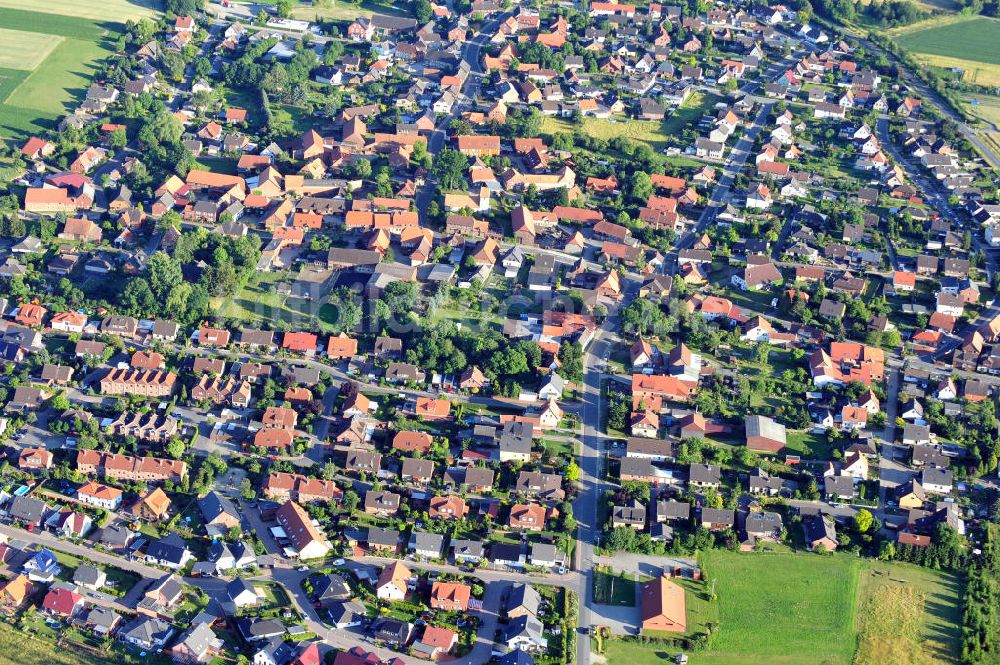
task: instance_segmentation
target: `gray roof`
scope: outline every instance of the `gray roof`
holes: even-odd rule
[[[745,530],[750,534],[763,533],[780,532],[783,527],[782,519],[780,514],[773,512],[752,512],[747,515],[745,526]]]
[[[760,415],[750,415],[745,418],[746,435],[747,439],[758,436],[783,443],[786,443],[786,433],[785,426],[768,417]]]
[[[8,508],[8,513],[14,518],[27,523],[35,524],[39,524],[47,508],[45,503],[35,498],[24,496],[17,496],[12,499]]]
[[[522,422],[508,422],[502,428],[499,439],[499,446],[501,451],[523,453],[530,453],[532,441],[532,429],[530,425]]]
[[[809,544],[823,538],[827,538],[836,541],[836,532],[833,519],[825,515],[816,515],[815,516],[805,517],[802,521],[802,525],[805,539]]]
[[[479,540],[463,539],[456,539],[451,542],[451,548],[456,556],[482,557],[484,553],[484,546],[483,542]]]
[[[921,479],[922,485],[930,484],[948,486],[950,487],[953,483],[953,474],[950,469],[934,467],[927,467],[922,472]]]
[[[145,644],[152,644],[165,642],[169,637],[172,632],[172,628],[170,624],[160,619],[153,618],[146,616],[140,616],[125,626],[121,631],[121,635],[127,637]]]
[[[441,552],[444,544],[444,535],[416,530],[411,533],[409,544],[410,550],[427,551],[434,551]]]
[[[86,586],[92,586],[97,584],[101,579],[103,572],[95,566],[89,565],[82,565],[74,571],[73,580],[74,583]]]
[[[544,645],[545,641],[543,634],[543,628],[542,624],[538,619],[531,615],[523,615],[512,620],[508,623],[504,632],[504,637],[505,641],[509,641],[517,637],[522,636],[527,637],[533,644]]]
[[[655,512],[657,520],[688,519],[690,515],[691,504],[681,501],[660,500],[655,503]]]
[[[327,610],[331,619],[335,624],[352,623],[366,616],[367,610],[365,606],[359,601],[349,601],[347,602],[337,602],[332,604]]]
[[[206,522],[212,522],[221,515],[226,514],[239,518],[240,513],[233,502],[228,498],[216,492],[213,491],[208,493],[205,497],[198,499],[198,505],[202,515]]]
[[[705,507],[701,509],[701,519],[702,523],[720,524],[725,524],[729,526],[735,525],[735,511],[728,509],[718,509]]]
[[[400,538],[400,531],[391,529],[385,529],[377,527],[370,527],[367,534],[367,541],[369,545],[381,545],[394,547],[398,546]]]
[[[516,583],[511,586],[508,596],[506,606],[507,611],[517,608],[522,608],[534,615],[537,615],[541,597],[539,593],[530,585],[522,583]]]
[[[199,623],[189,628],[180,638],[178,644],[184,644],[188,646],[191,651],[196,654],[203,654],[211,648],[217,649],[221,645],[222,641],[218,638],[207,623]]]
[[[848,498],[854,496],[854,486],[853,479],[848,476],[829,476],[824,479],[824,489],[826,494],[838,497]]]
[[[690,482],[706,484],[717,484],[721,482],[721,468],[717,466],[708,464],[691,464],[689,470],[689,478]]]

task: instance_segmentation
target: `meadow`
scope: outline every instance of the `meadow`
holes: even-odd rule
[[[955,575],[907,564],[873,562],[860,573],[857,623],[859,642],[856,665],[877,665],[884,662],[892,662],[901,665],[921,665],[957,661],[960,649],[959,623],[961,618],[958,600],[961,592],[961,580]]]
[[[965,108],[971,113],[994,125],[994,127],[1000,128],[1000,97],[996,96],[976,94],[966,94],[961,97],[966,103]],[[975,104],[971,103],[974,99]]]
[[[41,4],[30,0],[0,0],[0,106],[0,136],[22,139],[27,135],[54,129],[59,120],[82,100],[104,58],[113,52],[116,31],[123,20],[154,14],[154,0],[110,0],[98,3],[87,0],[55,0]]]

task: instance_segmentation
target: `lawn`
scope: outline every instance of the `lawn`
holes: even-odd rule
[[[826,433],[817,433],[791,430],[787,432],[786,453],[796,454],[806,459],[829,460],[832,454],[832,450]]]
[[[859,561],[846,557],[824,557],[800,554],[740,554],[714,549],[703,556],[703,567],[707,584],[715,583],[718,597],[720,631],[713,637],[709,650],[690,655],[692,665],[700,663],[750,665],[754,663],[785,664],[813,662],[833,665],[850,663],[855,649],[854,620]]]
[[[688,127],[694,128],[696,124],[705,113],[714,107],[714,105],[723,99],[721,96],[696,91],[692,93],[686,101],[677,108],[663,124],[662,130],[669,135],[675,134]]]
[[[959,68],[965,71],[963,81],[985,85],[1000,85],[1000,51],[995,47],[1000,41],[1000,21],[980,16],[955,16],[941,19],[935,19],[902,29],[894,36],[897,42],[922,60],[932,65],[949,68]]]
[[[595,569],[593,574],[592,587],[594,602],[598,604],[631,607],[636,605],[636,583],[633,576],[615,572],[605,569]]]

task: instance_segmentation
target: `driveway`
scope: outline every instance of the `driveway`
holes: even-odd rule
[[[620,606],[614,605],[592,604],[590,608],[591,614],[591,624],[607,626],[613,635],[627,635],[634,636],[640,633],[641,614],[638,605],[638,582],[635,582],[637,603],[635,606]]]

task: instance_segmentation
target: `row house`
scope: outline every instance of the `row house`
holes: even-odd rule
[[[77,471],[83,475],[98,475],[108,479],[131,481],[141,481],[152,482],[168,480],[179,483],[186,476],[187,467],[184,461],[149,457],[142,458],[93,450],[79,450],[77,460]]]
[[[100,380],[100,389],[102,393],[112,395],[135,395],[149,397],[166,397],[172,395],[176,387],[177,377],[174,373],[156,370],[112,369]]]
[[[124,412],[116,419],[106,425],[106,429],[109,434],[122,437],[134,437],[140,440],[157,443],[165,443],[178,434],[178,421],[174,418],[153,413],[130,413]]]

